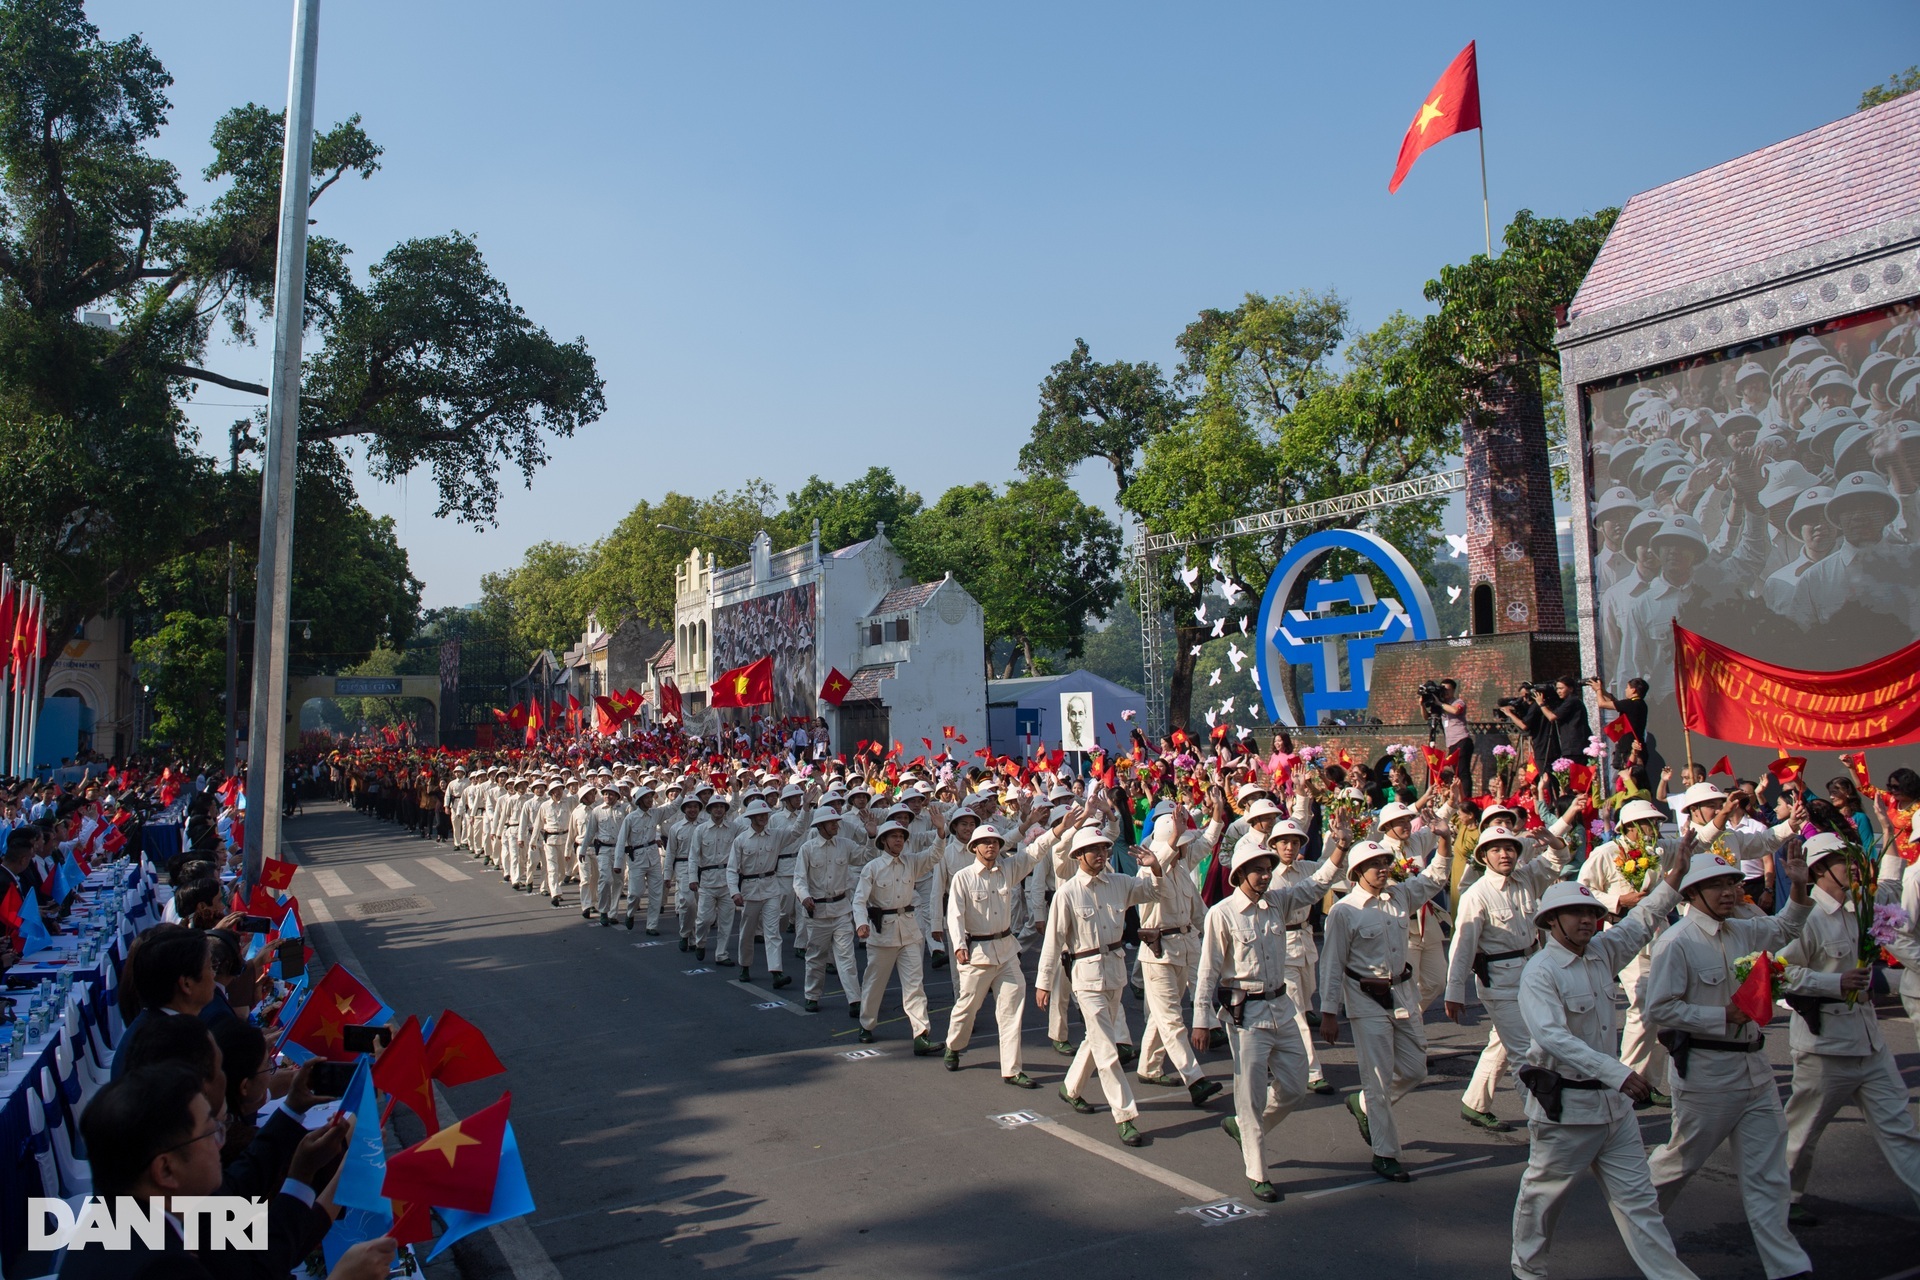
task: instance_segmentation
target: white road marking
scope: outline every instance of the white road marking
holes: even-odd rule
[[[332,870],[314,870],[313,877],[315,882],[328,897],[348,896],[351,891],[337,872]]]
[[[801,1006],[775,995],[769,995],[767,991],[750,983],[734,978],[728,984],[761,998],[763,1006],[777,1005],[791,1013],[803,1016],[809,1016]]]
[[[370,863],[365,868],[386,887],[397,889],[415,887],[413,883],[386,863]]]
[[[1494,1158],[1489,1155],[1437,1164],[1409,1167],[1405,1171],[1416,1179],[1446,1171],[1487,1162]],[[1318,1198],[1362,1187],[1381,1185],[1383,1180],[1376,1176],[1353,1182],[1302,1194],[1292,1198],[1304,1200]]]
[[[425,868],[434,874],[449,882],[465,881],[471,879],[468,874],[435,858],[424,857],[417,860],[417,865]]]
[[[1203,1204],[1211,1204],[1228,1198],[1226,1194],[1147,1161],[1125,1148],[1103,1143],[1065,1126],[1049,1117],[1021,1127],[1049,1134],[1084,1150],[1149,1178]]]
[[[320,923],[331,923],[333,919],[330,909],[325,898],[316,898],[306,901],[305,907],[311,920]]]

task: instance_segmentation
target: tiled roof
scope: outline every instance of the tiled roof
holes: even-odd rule
[[[656,668],[664,666],[670,669],[673,664],[674,639],[670,636],[654,653],[649,660],[649,666]]]
[[[918,607],[926,602],[944,582],[943,580],[895,588],[887,593],[877,605],[869,612],[870,616],[903,611]]]
[[[827,553],[832,558],[850,558],[856,556],[869,545],[870,539],[866,539]]]
[[[1920,212],[1920,92],[1854,115],[1631,197],[1570,306],[1570,318],[1605,310]]]
[[[898,664],[884,663],[860,667],[851,678],[848,691],[844,696],[845,701],[870,701],[879,700],[881,696],[880,681],[895,677]]]

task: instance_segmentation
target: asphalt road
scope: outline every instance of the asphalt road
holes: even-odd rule
[[[1253,1203],[1219,1119],[1229,1113],[1224,1093],[1203,1113],[1181,1091],[1138,1086],[1145,1148],[1120,1148],[1109,1115],[1077,1116],[1055,1094],[1065,1069],[1028,998],[1026,1069],[1043,1087],[1029,1092],[1002,1085],[985,1016],[959,1074],[913,1056],[894,994],[873,1056],[864,1057],[837,994],[814,1016],[799,1011],[799,982],[782,992],[737,983],[738,969],[702,973],[665,928],[660,939],[584,921],[571,894],[565,909],[511,890],[474,859],[334,805],[317,803],[285,828],[303,870],[295,882],[323,960],[346,959],[393,1008],[426,1016],[451,1007],[483,1028],[509,1069],[507,1076],[448,1091],[447,1101],[463,1116],[512,1090],[512,1116],[539,1211],[527,1222],[479,1237],[430,1270],[444,1275],[590,1278],[709,1273],[733,1276],[1222,1276],[1285,1269],[1292,1276],[1504,1277],[1526,1134],[1488,1135],[1458,1120],[1458,1098],[1486,1031],[1429,1019],[1431,1077],[1398,1108],[1411,1185],[1378,1182],[1340,1096],[1310,1098],[1277,1132],[1279,1205]],[[1799,1233],[1819,1272],[1877,1280],[1920,1276],[1920,1211],[1880,1158],[1857,1112],[1847,1112],[1826,1132],[1808,1201],[1822,1222]],[[1761,1276],[1724,1149],[1683,1194],[1669,1219],[1682,1257],[1702,1278]],[[1554,1275],[1572,1280],[1637,1274],[1590,1179],[1569,1200],[1553,1250]],[[1886,1005],[1881,1012],[1910,1083],[1920,1079],[1913,1027]],[[1349,1044],[1330,1051],[1328,1075],[1343,1094],[1358,1085]],[[929,971],[936,1039],[952,996],[947,971]],[[1784,1025],[1774,1025],[1771,1056],[1787,1083]],[[1642,1122],[1649,1145],[1666,1137],[1665,1111]],[[1205,1064],[1224,1083],[1232,1068],[1223,1052]],[[1225,1199],[1256,1212],[1195,1213]],[[1515,1120],[1519,1102],[1503,1089],[1496,1110]],[[1142,1008],[1128,997],[1129,1019],[1138,1036]],[[1026,1110],[1038,1121],[995,1119]]]

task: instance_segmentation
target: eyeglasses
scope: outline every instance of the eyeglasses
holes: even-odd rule
[[[207,1132],[199,1134],[175,1144],[160,1149],[155,1154],[163,1154],[183,1148],[210,1137],[215,1139],[217,1145],[223,1145],[227,1134],[228,1124],[225,1119],[219,1119],[212,1122],[212,1128]]]

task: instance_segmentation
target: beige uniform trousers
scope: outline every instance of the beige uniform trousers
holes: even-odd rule
[[[996,965],[979,966],[971,963],[955,966],[957,994],[951,1013],[946,1039],[947,1052],[962,1052],[969,1043],[975,1019],[991,994],[994,1001],[999,1046],[1000,1072],[1003,1077],[1012,1077],[1022,1070],[1022,1025],[1026,988],[1019,955],[1016,950],[1008,960]]]
[[[1648,1159],[1637,1120],[1630,1114],[1607,1124],[1560,1124],[1536,1119],[1529,1124],[1530,1154],[1516,1200],[1512,1231],[1511,1270],[1521,1280],[1544,1280],[1555,1226],[1566,1197],[1578,1175],[1590,1168],[1599,1179],[1614,1222],[1636,1266],[1648,1280],[1696,1280],[1695,1274],[1678,1258],[1649,1173]]]
[[[842,991],[849,1004],[857,1003],[861,995],[854,941],[854,928],[851,912],[835,918],[814,917],[808,921],[808,943],[805,960],[805,998],[818,1001],[824,993],[827,967],[831,955]]]
[[[599,855],[602,851],[590,844],[576,848],[576,863],[581,885],[580,901],[583,907],[594,906],[598,901],[601,863]],[[610,846],[605,852],[611,854],[612,850]]]
[[[887,986],[897,964],[900,974],[903,1007],[914,1036],[927,1036],[931,1027],[924,981],[925,943],[917,937],[907,946],[875,946],[870,935],[867,950],[867,967],[861,988],[860,1005],[860,1024],[870,1032],[876,1027]]]
[[[1190,1085],[1200,1080],[1204,1073],[1192,1049],[1183,1012],[1183,1000],[1193,978],[1192,968],[1187,964],[1164,963],[1149,960],[1138,966],[1145,995],[1146,1019],[1137,1068],[1142,1077],[1162,1075],[1168,1063],[1185,1083]]]
[[[1294,1021],[1305,1055],[1309,1082],[1323,1080],[1324,1074],[1313,1039],[1314,1029],[1309,1017],[1309,1007],[1314,994],[1319,988],[1315,961],[1294,961],[1290,959],[1286,967],[1286,980],[1294,1005]]]
[[[1481,1001],[1491,1023],[1488,1043],[1477,1061],[1475,1070],[1463,1095],[1463,1104],[1476,1111],[1491,1112],[1498,1083],[1505,1076],[1509,1057],[1524,1058],[1531,1046],[1531,1037],[1520,1011],[1517,998],[1492,993],[1482,988],[1480,992]]]
[[[1308,1074],[1306,1047],[1295,1025],[1234,1027],[1229,1019],[1226,1025],[1235,1063],[1233,1094],[1236,1119],[1240,1132],[1245,1175],[1252,1182],[1267,1181],[1266,1134],[1288,1116],[1305,1094]]]
[[[1645,1017],[1645,995],[1651,964],[1650,956],[1644,950],[1619,973],[1618,980],[1626,995],[1628,1007],[1622,1026],[1621,1061],[1632,1070],[1657,1083],[1666,1079],[1668,1072],[1668,1053],[1658,1042]]]
[[[1402,1151],[1391,1106],[1425,1080],[1427,1062],[1424,1029],[1416,1017],[1391,1017],[1349,980],[1347,984],[1348,1027],[1354,1042],[1361,1084],[1362,1112],[1367,1115],[1372,1151],[1376,1156],[1398,1159]],[[1395,999],[1404,1002],[1414,986],[1410,980],[1394,984]],[[1355,1014],[1361,1003],[1378,1013]]]
[[[719,963],[728,963],[731,958],[726,949],[730,944],[734,921],[735,908],[724,879],[712,885],[701,884],[697,885],[697,905],[692,941],[696,947],[705,947],[710,936],[715,950],[712,958]]]
[[[1787,1125],[1777,1089],[1771,1081],[1764,1085],[1742,1085],[1715,1092],[1692,1088],[1675,1097],[1670,1140],[1650,1152],[1649,1167],[1663,1214],[1668,1210],[1688,1181],[1724,1142],[1731,1140],[1745,1212],[1766,1274],[1772,1280],[1812,1270],[1810,1260],[1788,1228],[1789,1186],[1786,1161]]]
[[[741,923],[738,956],[743,967],[750,966],[753,953],[753,937],[757,932],[764,941],[767,967],[771,973],[781,973],[783,965],[782,950],[782,932],[780,922],[781,899],[777,896],[760,899],[747,898],[738,909],[741,915]]]
[[[1448,955],[1440,915],[1436,912],[1425,908],[1416,924],[1424,923],[1424,932],[1417,927],[1409,931],[1406,956],[1418,991],[1419,1005],[1416,1017],[1426,1012],[1444,993],[1447,981]]]
[[[562,860],[568,848],[568,836],[563,832],[544,835],[544,846],[545,894],[551,898],[560,896],[565,882]]]
[[[1128,1077],[1120,1062],[1117,1049],[1118,1037],[1127,1033],[1121,1005],[1122,987],[1092,991],[1073,991],[1073,996],[1081,1011],[1086,1033],[1069,1067],[1063,1086],[1070,1095],[1081,1098],[1089,1076],[1097,1071],[1116,1124],[1134,1119],[1138,1113]],[[1054,992],[1049,1005],[1058,1000],[1062,993]]]
[[[1815,1148],[1822,1132],[1842,1107],[1857,1104],[1867,1121],[1868,1131],[1895,1174],[1920,1204],[1920,1135],[1907,1104],[1907,1092],[1890,1049],[1883,1044],[1879,1051],[1862,1056],[1795,1053],[1792,1092],[1784,1108],[1787,1122],[1787,1155],[1793,1199],[1799,1200],[1809,1180]]]

